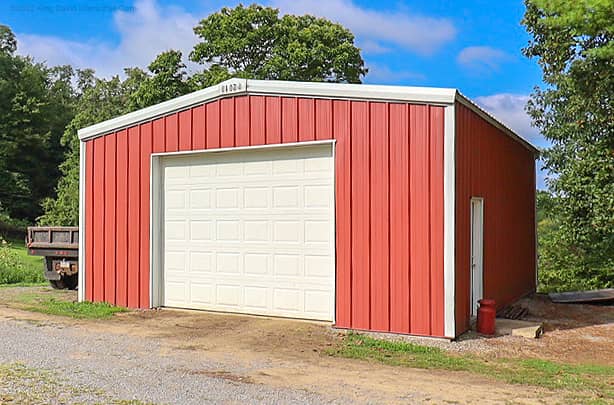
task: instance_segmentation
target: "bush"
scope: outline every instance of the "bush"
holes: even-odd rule
[[[0,284],[41,283],[45,282],[42,269],[34,266],[26,265],[16,250],[12,248],[10,244],[0,236]]]
[[[568,233],[563,229],[556,204],[560,203],[547,192],[541,191],[538,194],[538,264],[538,291],[543,292],[554,292],[588,290],[614,287],[614,259],[606,250],[594,249],[589,250],[570,239]]]

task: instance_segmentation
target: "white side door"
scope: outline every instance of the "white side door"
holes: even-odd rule
[[[477,316],[477,310],[479,306],[478,301],[483,298],[483,226],[484,200],[481,198],[472,198],[471,201],[471,316]]]

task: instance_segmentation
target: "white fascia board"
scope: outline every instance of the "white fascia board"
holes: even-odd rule
[[[260,80],[250,80],[233,78],[219,84],[149,107],[78,130],[78,138],[83,141],[179,111],[223,97],[228,97],[244,94],[286,96],[320,98],[333,98],[340,99],[409,102],[428,104],[452,105],[455,101],[456,89],[377,85],[347,84],[320,82],[303,82]]]
[[[86,176],[86,145],[84,142],[80,142],[80,160],[79,183],[79,235],[78,258],[78,264],[79,268],[78,275],[78,302],[84,302],[85,298],[86,257],[85,250],[86,246],[85,245],[86,241],[85,236],[86,212],[85,208],[86,202],[86,186],[85,182]]]
[[[513,139],[521,144],[532,152],[537,156],[539,154],[539,150],[529,142],[515,132],[477,104],[458,91],[456,95],[456,100],[477,114],[488,122],[504,132]]]
[[[322,82],[301,82],[257,80],[247,80],[247,93],[252,94],[275,95],[284,95],[300,97],[318,97],[344,99],[410,102],[449,105],[455,102],[456,89],[400,86],[334,83]]]
[[[139,110],[78,130],[78,139],[85,140],[143,122],[197,105],[207,101],[215,99],[227,94],[230,95],[244,94],[246,91],[246,79],[231,79],[222,83],[173,99]]]

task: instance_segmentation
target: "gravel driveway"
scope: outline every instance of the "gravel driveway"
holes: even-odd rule
[[[301,390],[278,389],[242,380],[240,375],[250,370],[242,369],[228,370],[228,364],[222,365],[197,356],[191,352],[163,353],[156,339],[144,338],[139,339],[115,334],[95,334],[76,328],[9,319],[0,321],[0,364],[9,365],[15,373],[27,374],[27,378],[20,374],[17,379],[0,383],[0,402],[11,401],[18,403],[26,400],[21,396],[26,390],[36,394],[30,401],[49,403],[106,403],[124,400],[136,400],[145,402],[177,404],[230,403],[330,403],[329,399]],[[45,381],[58,383],[50,387],[43,387]],[[348,402],[341,399],[337,402]]]
[[[329,350],[339,344],[344,334],[326,324],[285,319],[177,310],[129,311],[105,320],[79,320],[27,311],[20,298],[28,295],[64,301],[75,300],[74,293],[39,287],[0,289],[0,404],[93,403],[131,405],[146,403],[190,404],[217,403],[443,403],[565,403],[565,393],[528,385],[510,385],[499,380],[472,373],[388,366],[377,363],[329,356]],[[614,312],[607,308],[584,308],[579,306],[575,310],[584,323],[546,324],[547,332],[543,338],[531,340],[509,336],[493,339],[464,339],[455,343],[414,338],[403,338],[417,343],[437,346],[449,351],[515,358],[519,355],[582,364],[593,355],[608,366],[612,360],[611,336]],[[538,300],[531,305],[534,315],[546,320],[552,307]],[[571,308],[565,307],[567,317]]]

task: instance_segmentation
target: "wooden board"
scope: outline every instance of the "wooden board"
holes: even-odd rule
[[[580,291],[557,293],[550,293],[549,296],[553,303],[574,303],[601,302],[614,301],[614,288],[608,288],[610,289],[605,289],[586,291]]]

